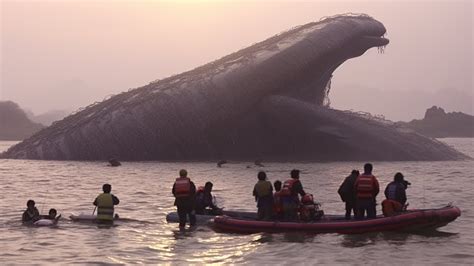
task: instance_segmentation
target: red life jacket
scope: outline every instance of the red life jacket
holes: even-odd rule
[[[189,178],[186,178],[180,177],[176,179],[175,184],[174,194],[176,198],[182,197],[186,197],[191,196],[191,182]]]
[[[280,192],[281,192],[280,196],[291,196],[292,194],[292,189],[294,184],[298,181],[300,180],[296,179],[293,179],[293,178],[284,182],[283,187]]]
[[[202,186],[198,187],[198,188],[196,192],[197,193],[203,193],[204,192],[204,188],[205,187]]]
[[[281,190],[279,191],[274,193],[273,195],[274,203],[273,208],[274,212],[278,214],[283,212],[283,209],[281,201]]]
[[[374,196],[376,187],[375,186],[375,177],[372,175],[368,175],[362,174],[364,175],[359,175],[355,183],[356,197],[359,198],[373,198]]]

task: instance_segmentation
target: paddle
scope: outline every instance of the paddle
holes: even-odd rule
[[[96,210],[97,206],[95,206],[93,211],[92,215],[94,215]]]

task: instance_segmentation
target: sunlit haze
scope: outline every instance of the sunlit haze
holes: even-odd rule
[[[383,55],[372,49],[362,56],[348,61],[334,72],[330,95],[333,108],[358,110],[384,115],[391,120],[408,120],[421,117],[426,109],[436,104],[450,111],[473,112],[473,25],[472,20],[473,2],[463,1],[284,1],[93,1],[1,1],[1,77],[0,100],[11,100],[19,103],[23,108],[39,113],[57,109],[73,110],[100,100],[109,95],[145,85],[152,81],[189,70],[265,39],[295,26],[318,20],[323,17],[344,13],[365,13],[384,23],[390,42]]]

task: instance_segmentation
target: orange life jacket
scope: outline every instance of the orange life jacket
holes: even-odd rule
[[[187,197],[191,195],[191,182],[189,178],[186,178],[180,177],[176,179],[175,183],[175,187],[174,194],[176,198],[183,197]]]
[[[393,216],[402,211],[403,207],[402,204],[394,200],[384,199],[386,200],[382,201],[382,210],[385,217]]]
[[[281,192],[280,195],[283,196],[290,196],[292,195],[292,191],[293,185],[299,180],[297,179],[293,179],[293,178],[284,182],[283,187],[280,192]]]
[[[355,186],[356,194],[357,198],[370,198],[374,197],[376,187],[375,186],[375,177],[372,175],[368,175],[362,174],[364,175],[359,175],[357,179],[356,178]]]

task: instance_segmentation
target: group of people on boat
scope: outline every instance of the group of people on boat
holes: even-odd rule
[[[315,202],[312,194],[306,193],[300,180],[300,171],[295,169],[290,172],[290,178],[282,183],[279,179],[273,183],[267,180],[267,173],[261,170],[257,176],[258,180],[254,187],[253,194],[257,203],[257,220],[302,221],[314,221],[322,217],[324,213],[320,208],[320,204]],[[346,206],[345,218],[350,220],[353,212],[355,219],[376,218],[376,198],[380,190],[378,180],[372,173],[373,165],[367,162],[361,175],[358,170],[353,170],[340,186],[338,192]],[[208,182],[197,190],[195,185],[187,175],[187,171],[183,169],[173,185],[172,192],[175,198],[179,219],[180,228],[185,227],[187,215],[191,226],[196,224],[196,214],[218,215],[222,213],[222,209],[218,208],[213,202],[212,191],[212,183]],[[403,211],[407,205],[406,189],[410,183],[404,180],[403,174],[396,173],[393,182],[389,183],[385,190],[386,199],[381,203],[384,216],[391,216]]]
[[[377,178],[372,174],[373,166],[369,163],[364,164],[364,171],[361,175],[358,170],[353,170],[349,176],[348,175],[338,189],[338,193],[345,204],[345,219],[351,219],[351,213],[354,213],[354,217],[357,219],[363,219],[366,213],[367,218],[376,218],[376,198],[380,190],[379,184]],[[392,216],[405,210],[408,205],[407,203],[406,190],[410,184],[408,181],[404,180],[404,175],[399,172],[394,175],[394,180],[388,184],[384,192],[386,199],[382,201],[382,211],[385,216]]]
[[[102,188],[103,192],[96,197],[93,203],[97,210],[97,222],[107,224],[113,222],[114,218],[117,218],[117,215],[114,215],[114,206],[119,204],[119,200],[116,196],[111,193],[112,186],[109,184],[104,184]],[[50,209],[48,215],[40,215],[39,211],[35,206],[35,201],[31,199],[27,201],[27,208],[24,212],[22,216],[22,222],[26,224],[33,224],[38,221],[42,219],[57,221],[62,215],[57,216],[57,212],[56,209]]]

